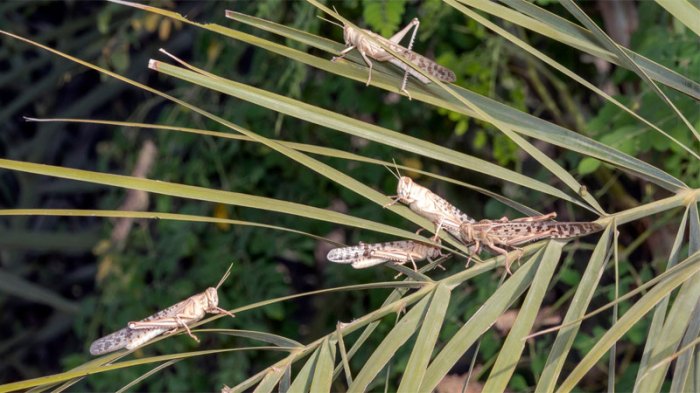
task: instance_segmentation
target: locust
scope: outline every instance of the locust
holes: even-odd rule
[[[420,23],[418,18],[414,18],[405,27],[388,39],[366,29],[357,29],[347,24],[343,26],[343,33],[346,47],[338,56],[333,58],[332,61],[342,58],[353,49],[357,49],[369,68],[369,73],[366,85],[370,85],[372,74],[373,64],[370,58],[383,62],[388,61],[405,71],[400,90],[411,99],[410,93],[406,90],[408,75],[412,75],[424,84],[431,83],[429,79],[384,49],[378,42],[387,47],[392,51],[399,54],[425,72],[441,81],[450,83],[455,81],[456,77],[453,71],[411,50]],[[399,43],[412,27],[413,31],[407,48],[403,47]]]
[[[548,238],[559,239],[565,239],[583,236],[600,231],[604,228],[597,223],[589,222],[559,222],[551,221],[558,215],[553,212],[546,215],[527,217],[511,220],[505,217],[497,220],[482,220],[478,222],[463,222],[460,227],[461,240],[466,244],[474,243],[473,249],[476,255],[483,246],[496,253],[506,255],[506,270],[510,274],[510,262],[508,256],[508,249],[516,251],[518,260],[522,255],[523,251],[516,246]]]
[[[124,328],[94,341],[90,347],[90,354],[99,355],[115,351],[124,348],[132,350],[146,343],[152,339],[162,334],[172,334],[179,328],[184,328],[189,336],[199,343],[199,339],[190,331],[189,325],[201,320],[207,313],[214,314],[224,314],[235,318],[233,313],[218,307],[218,289],[230,274],[231,265],[219,282],[216,287],[209,287],[203,292],[190,297],[139,321],[131,322]]]
[[[418,271],[416,261],[421,261],[427,258],[430,260],[435,259],[443,255],[439,247],[430,244],[407,240],[368,244],[360,242],[359,245],[332,249],[327,255],[328,260],[336,263],[351,264],[354,269],[363,269],[389,262],[400,264],[411,262],[415,270]]]
[[[433,222],[436,226],[435,235],[433,239],[437,239],[440,230],[444,228],[449,233],[458,239],[461,238],[460,228],[463,223],[475,223],[475,220],[444,199],[427,188],[415,183],[410,177],[393,174],[398,178],[397,195],[390,197],[394,200],[383,207],[387,207],[399,202],[407,204],[411,210]]]

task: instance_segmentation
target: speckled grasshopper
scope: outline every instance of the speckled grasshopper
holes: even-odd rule
[[[128,322],[127,327],[103,337],[93,342],[90,347],[90,354],[99,355],[124,348],[131,350],[140,346],[160,335],[166,333],[173,333],[179,328],[184,328],[190,337],[199,342],[198,338],[191,332],[188,326],[202,319],[206,313],[219,314],[224,314],[234,317],[231,312],[218,307],[218,289],[230,274],[231,265],[219,282],[216,287],[209,287],[204,291],[137,322]]]
[[[327,259],[332,262],[339,263],[350,263],[354,269],[362,269],[367,268],[388,262],[392,262],[398,264],[412,263],[414,270],[418,270],[415,262],[427,259],[431,260],[443,256],[439,247],[428,244],[407,240],[381,243],[367,244],[361,242],[356,246],[345,247],[332,249],[327,255]]]
[[[397,191],[397,195],[392,197],[393,201],[383,207],[387,207],[399,202],[407,204],[411,210],[433,222],[436,226],[435,235],[434,239],[437,239],[440,229],[444,229],[457,239],[461,239],[460,226],[464,223],[475,223],[475,220],[470,217],[444,199],[425,187],[421,186],[416,183],[409,177],[401,175],[392,173],[398,180]]]
[[[333,57],[332,62],[343,57],[352,50],[356,48],[363,58],[369,68],[369,75],[366,85],[370,85],[373,65],[370,58],[380,61],[388,61],[405,71],[400,91],[406,93],[410,100],[411,96],[406,89],[408,74],[412,75],[424,84],[429,84],[430,80],[384,49],[378,42],[404,57],[419,68],[429,74],[442,81],[451,83],[457,80],[454,72],[421,55],[411,51],[420,21],[415,17],[411,22],[398,32],[388,39],[365,29],[356,29],[348,25],[343,26],[344,39],[347,46],[338,57]],[[412,27],[413,29],[408,48],[402,47],[399,43]]]
[[[602,225],[590,222],[556,222],[552,221],[557,215],[553,212],[546,215],[520,218],[512,220],[504,217],[498,220],[482,220],[475,223],[463,222],[460,227],[461,239],[465,244],[474,243],[474,252],[478,254],[482,246],[492,251],[506,256],[506,270],[510,273],[510,262],[508,256],[508,249],[516,251],[518,260],[522,254],[522,250],[516,246],[548,238],[562,239],[583,236],[602,230]]]

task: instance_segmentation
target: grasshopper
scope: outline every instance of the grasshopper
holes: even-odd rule
[[[450,83],[456,80],[454,72],[421,55],[411,51],[420,21],[415,17],[411,22],[398,32],[388,39],[366,29],[357,29],[349,25],[343,25],[344,40],[347,46],[338,57],[334,57],[332,61],[342,58],[348,53],[356,48],[368,66],[369,73],[366,85],[370,84],[373,66],[370,58],[380,61],[388,61],[405,71],[400,91],[405,93],[411,99],[410,93],[406,90],[408,74],[412,75],[424,84],[430,83],[429,79],[386,51],[378,42],[389,48],[394,52],[398,53],[420,69],[442,81]],[[402,47],[399,43],[412,27],[413,29],[408,48]]]
[[[435,235],[433,239],[437,239],[440,229],[444,228],[449,233],[459,239],[461,238],[460,227],[463,223],[473,223],[477,222],[444,199],[431,191],[427,188],[419,185],[413,181],[410,177],[404,176],[398,176],[392,172],[398,178],[397,195],[392,197],[393,201],[383,207],[387,207],[399,202],[409,205],[410,209],[436,224],[436,228]]]
[[[136,348],[164,333],[170,334],[175,332],[178,328],[184,328],[189,336],[199,343],[199,339],[190,331],[188,326],[202,319],[206,313],[217,314],[224,314],[235,317],[231,312],[218,307],[218,289],[230,274],[231,265],[219,282],[216,287],[209,287],[203,292],[190,297],[137,322],[128,322],[127,327],[96,340],[90,345],[90,354],[95,355],[100,355],[124,348],[131,350]]]
[[[461,239],[465,244],[474,243],[474,250],[477,255],[483,245],[490,250],[500,254],[506,255],[506,271],[511,274],[507,248],[515,250],[518,255],[518,260],[524,251],[516,246],[547,238],[563,239],[584,236],[602,230],[602,225],[590,222],[556,222],[552,221],[557,215],[553,212],[546,215],[522,218],[511,220],[505,217],[498,220],[482,220],[476,223],[463,222],[460,227]]]
[[[369,244],[360,242],[359,245],[355,246],[331,249],[326,258],[331,262],[340,263],[351,263],[353,268],[358,269],[362,269],[367,268],[388,262],[400,264],[404,264],[410,261],[416,271],[418,270],[415,262],[423,260],[427,258],[430,260],[435,259],[443,255],[439,247],[428,244],[408,240]]]

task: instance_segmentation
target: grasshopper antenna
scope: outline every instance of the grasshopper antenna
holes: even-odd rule
[[[218,290],[219,288],[228,277],[230,274],[232,267],[233,267],[233,263],[232,263],[227,270],[215,288]]]
[[[392,158],[392,161],[396,170],[397,175],[400,177],[401,177],[401,174],[396,163],[395,159]]]
[[[318,15],[317,16],[318,18],[332,24],[344,29],[344,25],[342,25],[338,23],[327,19],[322,16]],[[340,15],[334,5],[333,8],[333,9],[336,15]]]
[[[319,15],[317,15],[318,18],[324,21],[332,24],[337,26],[341,28],[344,28],[344,26],[338,23],[325,18]]]
[[[392,175],[393,176],[398,180],[401,177],[397,176],[397,174],[388,166],[383,164],[383,165]]]

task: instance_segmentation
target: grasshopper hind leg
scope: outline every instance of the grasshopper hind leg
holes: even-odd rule
[[[219,307],[216,307],[216,309],[212,310],[211,313],[216,314],[224,314],[231,317],[235,318],[235,314],[229,311]]]
[[[408,80],[409,73],[408,68],[406,68],[402,82],[400,90],[400,92],[405,93],[409,100],[412,100],[412,97],[408,90],[406,89]]]

